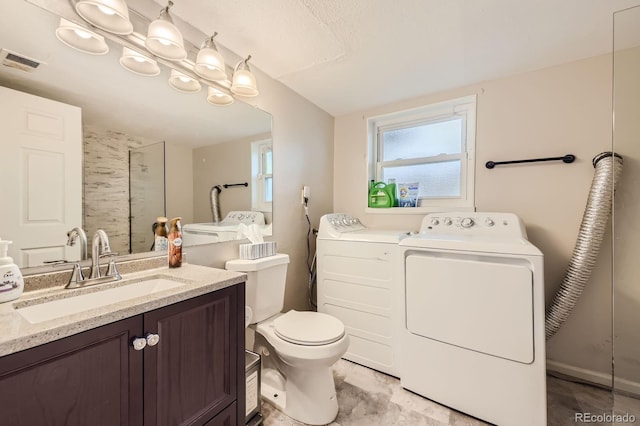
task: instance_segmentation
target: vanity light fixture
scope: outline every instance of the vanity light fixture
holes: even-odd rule
[[[159,17],[149,24],[145,45],[148,50],[155,55],[164,59],[177,61],[185,59],[187,55],[184,45],[183,37],[179,29],[175,26],[169,13],[169,8],[173,5],[173,1],[169,0],[167,6],[161,10]]]
[[[99,28],[112,33],[123,35],[130,34],[133,30],[133,26],[129,19],[129,12],[125,0],[78,0],[75,4],[75,10],[82,18],[91,24]]]
[[[105,34],[107,38],[123,47],[123,53],[119,61],[122,66],[133,73],[145,76],[155,76],[161,72],[157,59],[171,70],[169,84],[177,90],[188,93],[196,93],[202,89],[201,83],[208,85],[207,102],[216,105],[229,105],[235,102],[235,97],[253,97],[259,94],[255,77],[249,66],[250,55],[236,64],[231,83],[227,76],[224,58],[218,51],[215,41],[216,32],[202,42],[195,61],[188,59],[183,35],[173,22],[169,10],[175,3],[171,0],[167,0],[167,6],[160,10],[159,17],[149,23],[146,36],[133,31],[133,26],[129,18],[130,13],[125,0],[69,0],[79,15],[90,24],[112,34]],[[56,35],[62,42],[77,50],[98,55],[107,53],[109,49],[103,36],[65,19],[61,19]],[[133,11],[137,15],[149,22],[144,16],[137,12]],[[167,61],[174,61],[180,66],[175,66]]]
[[[156,61],[134,50],[127,47],[123,47],[123,53],[120,59],[120,64],[128,70],[134,73],[145,76],[154,76],[160,74],[160,69]]]
[[[194,71],[200,76],[209,80],[215,81],[226,80],[227,76],[225,70],[225,65],[223,57],[218,51],[213,38],[219,33],[214,32],[214,34],[203,42],[198,53],[194,67]]]
[[[60,17],[60,22],[58,27],[55,32],[57,38],[66,45],[72,48],[85,53],[96,55],[102,55],[108,53],[109,48],[104,38],[100,35],[93,32],[82,26]]]
[[[239,62],[236,66],[234,71],[232,84],[230,89],[232,93],[240,96],[251,97],[257,96],[259,93],[257,89],[256,79],[250,69],[248,62],[251,58],[251,54],[244,60]]]
[[[191,93],[196,93],[200,91],[201,87],[200,82],[189,76],[172,68],[170,77],[168,81],[171,86],[177,90],[182,92]]]
[[[208,92],[207,101],[212,104],[225,106],[226,105],[230,105],[234,102],[234,98],[230,95],[212,86],[208,86]]]

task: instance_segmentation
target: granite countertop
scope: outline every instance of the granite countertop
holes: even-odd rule
[[[246,278],[245,274],[226,270],[186,264],[179,268],[162,267],[123,275],[122,280],[76,289],[65,289],[64,285],[24,292],[20,298],[9,302],[0,303],[0,356],[6,355],[43,344],[113,322],[244,282]],[[163,278],[184,283],[178,287],[134,298],[121,302],[60,317],[39,323],[29,323],[15,308],[23,307],[40,303],[44,300],[48,301],[96,292],[104,289],[127,285],[131,285],[152,278]]]

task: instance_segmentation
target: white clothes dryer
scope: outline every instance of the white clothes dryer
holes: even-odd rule
[[[546,425],[545,308],[543,274],[543,254],[528,241],[523,223],[516,215],[508,213],[462,213],[430,214],[423,219],[420,233],[402,240],[399,244],[405,305],[400,370],[401,383],[403,387],[440,403],[492,423],[502,425]]]
[[[350,346],[342,357],[385,373],[399,377],[399,363],[402,302],[398,263],[398,243],[410,233],[404,230],[384,230],[367,228],[356,218],[346,214],[329,214],[323,216],[320,221],[317,242],[317,299],[318,311],[329,314],[341,320],[350,339]]]

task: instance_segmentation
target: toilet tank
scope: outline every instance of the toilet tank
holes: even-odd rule
[[[243,272],[247,274],[247,279],[245,287],[246,291],[246,304],[252,311],[252,315],[251,324],[260,322],[282,311],[284,300],[287,267],[289,262],[289,256],[286,254],[276,254],[276,255],[253,260],[242,259],[238,259],[227,261],[225,265],[225,269],[239,272]]]

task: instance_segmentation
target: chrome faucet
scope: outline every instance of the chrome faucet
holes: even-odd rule
[[[67,244],[69,246],[74,246],[78,238],[80,241],[81,256],[80,260],[88,260],[88,253],[87,246],[88,242],[86,234],[83,229],[78,227],[74,227],[73,229],[67,232],[68,239]]]
[[[108,237],[105,231],[99,228],[94,234],[92,241],[92,251],[91,255],[92,259],[92,265],[91,269],[90,278],[98,278],[102,276],[100,270],[100,256],[104,255],[108,255],[112,254],[111,251]]]

